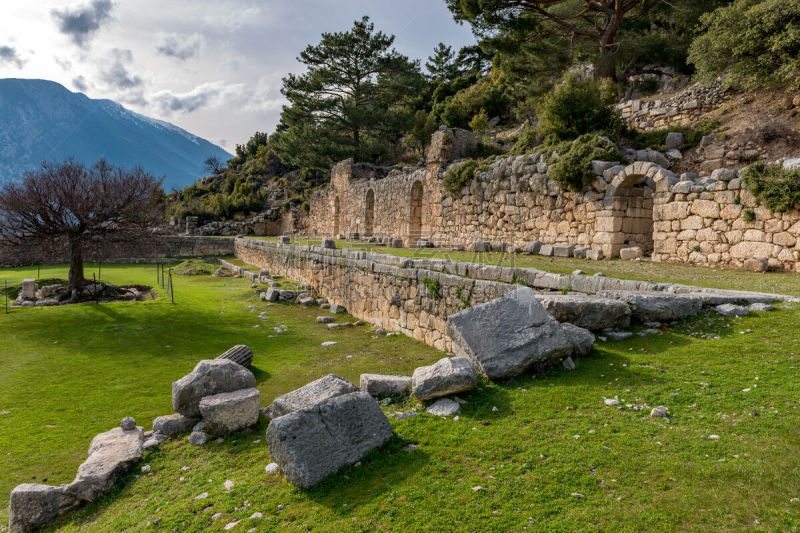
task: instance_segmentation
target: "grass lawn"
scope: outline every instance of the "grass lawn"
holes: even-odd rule
[[[458,420],[422,415],[403,420],[391,419],[397,436],[381,449],[310,490],[295,489],[279,475],[263,473],[270,456],[264,440],[265,420],[248,436],[235,435],[197,449],[178,439],[144,455],[152,473],[140,477],[131,472],[109,495],[64,517],[52,531],[218,531],[238,519],[233,531],[396,531],[720,531],[797,531],[800,525],[800,473],[800,356],[799,307],[728,320],[707,313],[657,335],[598,345],[593,354],[578,361],[578,370],[487,384],[467,395]],[[406,372],[441,356],[430,348],[400,336],[373,338],[371,326],[329,332],[313,321],[319,310],[259,302],[245,280],[198,276],[176,278],[176,306],[160,298],[151,302],[17,310],[0,318],[4,341],[0,350],[0,413],[0,429],[1,505],[12,487],[23,482],[69,482],[93,435],[114,426],[127,414],[148,426],[154,416],[170,412],[169,383],[189,371],[199,358],[214,356],[234,343],[248,343],[256,352],[255,367],[264,406],[275,396],[331,371],[355,380],[360,372]],[[103,277],[116,282],[155,283],[152,266],[103,266]],[[799,277],[786,275],[782,292],[800,294]],[[670,420],[649,418],[650,406],[668,405]],[[421,406],[412,400],[385,408],[388,414]],[[31,273],[20,269],[0,272],[18,281]],[[63,275],[63,267],[42,270],[42,278]],[[623,408],[605,406],[603,399],[618,396]],[[598,264],[611,276],[616,261]],[[267,308],[269,320],[259,321],[256,314]],[[274,334],[273,326],[288,325],[286,333]],[[338,346],[321,348],[324,340],[337,340]],[[670,264],[660,276],[676,276]],[[222,484],[228,479],[235,484],[229,493]]]
[[[391,248],[378,246],[361,241],[336,240],[337,248],[350,248],[413,258],[437,258],[513,267],[529,267],[556,273],[567,274],[579,269],[590,275],[601,272],[611,277],[669,283],[680,283],[715,288],[779,293],[800,296],[800,277],[797,273],[787,272],[756,273],[733,269],[704,267],[685,263],[661,263],[614,260],[593,261],[582,259],[573,259],[490,252],[483,253],[457,252],[444,249]],[[321,239],[296,238],[292,243],[303,245],[320,245]],[[278,241],[273,237],[252,237],[263,240]]]

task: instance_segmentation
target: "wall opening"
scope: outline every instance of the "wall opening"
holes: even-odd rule
[[[653,197],[654,187],[653,180],[642,174],[626,169],[612,182],[604,202],[604,209],[596,214],[594,243],[601,245],[604,254],[608,257],[618,257],[621,249],[638,245],[647,255],[654,250],[653,233]]]
[[[373,235],[374,213],[375,194],[373,189],[369,189],[366,198],[363,231],[364,236],[369,237]]]
[[[334,223],[333,230],[333,239],[337,238],[340,233],[340,222],[341,210],[340,199],[338,195],[334,199],[333,218]]]
[[[422,210],[423,188],[421,181],[415,181],[411,189],[409,212],[408,235],[408,246],[412,246],[416,245],[417,241],[422,238]]]

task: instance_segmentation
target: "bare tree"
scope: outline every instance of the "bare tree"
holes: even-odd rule
[[[210,156],[204,161],[205,169],[210,174],[216,175],[221,173],[225,166],[223,162],[219,158],[215,156]]]
[[[6,247],[45,247],[62,248],[67,244],[70,254],[69,287],[73,294],[84,285],[83,255],[85,245],[92,239],[113,242],[127,241],[142,237],[148,229],[162,220],[161,182],[140,168],[129,171],[112,165],[103,159],[89,168],[71,159],[59,164],[42,163],[40,170],[25,174],[20,181],[5,185],[0,191],[0,239]]]

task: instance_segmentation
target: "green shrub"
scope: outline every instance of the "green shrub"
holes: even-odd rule
[[[440,288],[441,286],[439,280],[429,279],[431,278],[425,278],[423,281],[423,285],[426,287],[428,294],[431,299],[436,300],[440,299]]]
[[[786,171],[781,164],[768,165],[764,163],[757,163],[744,169],[741,174],[743,182],[754,195],[759,204],[765,205],[774,212],[785,212],[800,203],[800,171]]]
[[[555,152],[559,154],[557,159],[551,159],[551,164],[548,170],[548,175],[566,189],[580,191],[595,178],[591,164],[591,160],[614,161],[623,161],[622,157],[617,151],[614,145],[597,135],[586,134],[571,142],[566,142],[544,145],[545,153]]]
[[[475,172],[478,166],[475,160],[469,159],[455,166],[446,172],[443,178],[443,187],[454,197],[458,196],[463,188],[465,186],[476,177]]]
[[[481,133],[489,128],[489,118],[484,109],[481,109],[481,111],[474,115],[469,124],[471,130],[476,133]]]
[[[800,0],[737,0],[730,5],[718,9],[701,17],[700,22],[706,32],[695,39],[690,48],[688,60],[694,64],[701,79],[712,80],[721,75],[725,75],[727,84],[747,88],[774,85],[786,86],[792,90],[800,90]]]
[[[576,75],[570,75],[551,92],[544,96],[538,108],[538,134],[542,139],[561,140],[574,139],[585,134],[603,132],[616,139],[625,130],[621,115],[613,108],[613,95],[595,82],[580,80]]]
[[[539,136],[537,129],[530,126],[525,126],[518,136],[513,148],[510,153],[512,155],[520,155],[531,152],[533,149],[541,143],[541,139]]]
[[[669,133],[674,132],[681,132],[684,136],[685,142],[687,147],[694,147],[698,145],[704,136],[706,136],[713,132],[719,126],[719,122],[715,120],[708,120],[700,123],[694,126],[677,126],[664,129],[647,132],[642,132],[635,130],[629,130],[625,136],[632,147],[638,149],[642,149],[651,148],[661,150],[665,149],[666,138]]]
[[[486,143],[482,142],[477,142],[475,147],[474,158],[481,159],[504,154],[503,149],[499,146],[495,144],[490,142]]]
[[[754,221],[756,217],[755,218],[755,213],[753,210],[749,209],[745,209],[743,212],[743,217],[744,221],[749,223]]]

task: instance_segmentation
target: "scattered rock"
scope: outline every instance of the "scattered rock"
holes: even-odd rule
[[[729,317],[732,316],[746,316],[750,314],[750,312],[747,307],[738,305],[730,304],[723,304],[715,307],[715,311],[720,315]]]
[[[141,467],[141,473],[146,474],[147,474],[151,472],[151,466],[149,465],[145,465]]]
[[[618,399],[614,398],[607,398],[605,399],[604,400],[604,404],[607,406],[615,406],[620,405],[620,401]]]
[[[559,360],[573,353],[573,346],[558,322],[548,313],[537,299],[533,290],[527,287],[520,287],[499,298],[464,310],[447,317],[447,334],[453,341],[453,349],[456,356],[465,357],[472,361],[481,373],[492,379],[505,379],[520,375],[536,364]]]
[[[206,444],[208,440],[208,436],[205,432],[199,431],[194,431],[189,435],[188,440],[189,443],[196,446],[201,446]]]
[[[576,365],[571,357],[567,357],[562,361],[563,367],[567,370],[574,370],[577,368]]]
[[[195,500],[199,500],[206,499],[209,497],[209,493],[208,492],[204,492],[194,498]]]
[[[260,392],[256,387],[237,391],[208,396],[201,400],[199,407],[208,431],[215,435],[223,435],[257,424],[260,411]]]
[[[760,312],[774,311],[774,306],[764,303],[754,303],[747,306],[747,310],[751,311]]]
[[[412,378],[412,394],[422,400],[426,400],[473,389],[477,384],[477,377],[474,366],[468,359],[462,357],[442,358],[433,365],[415,368]]]
[[[400,395],[404,395],[409,393],[411,389],[411,377],[392,375],[370,374],[361,374],[360,379],[360,391],[367,392],[374,397],[378,397]]]
[[[319,316],[316,318],[316,322],[322,324],[329,324],[334,322],[334,317],[330,316]]]
[[[337,345],[337,342],[333,341],[326,341],[321,344],[321,346],[325,347],[329,347]]]
[[[265,468],[265,473],[268,474],[274,473],[278,471],[279,467],[277,463],[273,462],[268,464]]]
[[[460,410],[460,404],[450,399],[442,398],[430,405],[426,410],[427,413],[438,416],[452,416]]]
[[[606,335],[607,338],[613,341],[621,341],[626,340],[632,338],[633,334],[631,332],[615,331],[607,332]]]
[[[200,415],[199,404],[203,397],[255,387],[256,383],[255,377],[251,372],[234,361],[222,359],[200,361],[191,373],[172,384],[172,406],[175,411],[189,417],[195,417]]]
[[[120,426],[123,430],[127,431],[136,428],[136,423],[134,418],[130,417],[124,417],[121,422]]]
[[[651,410],[650,417],[658,417],[665,418],[669,416],[669,409],[665,406],[661,405],[656,407]]]
[[[270,453],[290,483],[306,488],[312,486],[346,465],[355,464],[368,452],[386,442],[393,434],[391,425],[375,400],[366,392],[354,392],[326,400],[309,408],[292,412],[273,419],[267,429],[266,435]]]
[[[295,411],[309,408],[321,402],[335,397],[357,392],[359,388],[341,376],[330,374],[302,387],[276,398],[271,405],[264,409],[264,414],[272,419],[283,416]]]
[[[193,427],[202,420],[198,417],[188,417],[184,416],[179,413],[157,417],[153,422],[153,432],[169,436],[185,433],[191,431]]]
[[[573,347],[573,355],[580,357],[588,355],[592,351],[595,341],[595,336],[588,330],[570,323],[562,323],[560,327]]]

